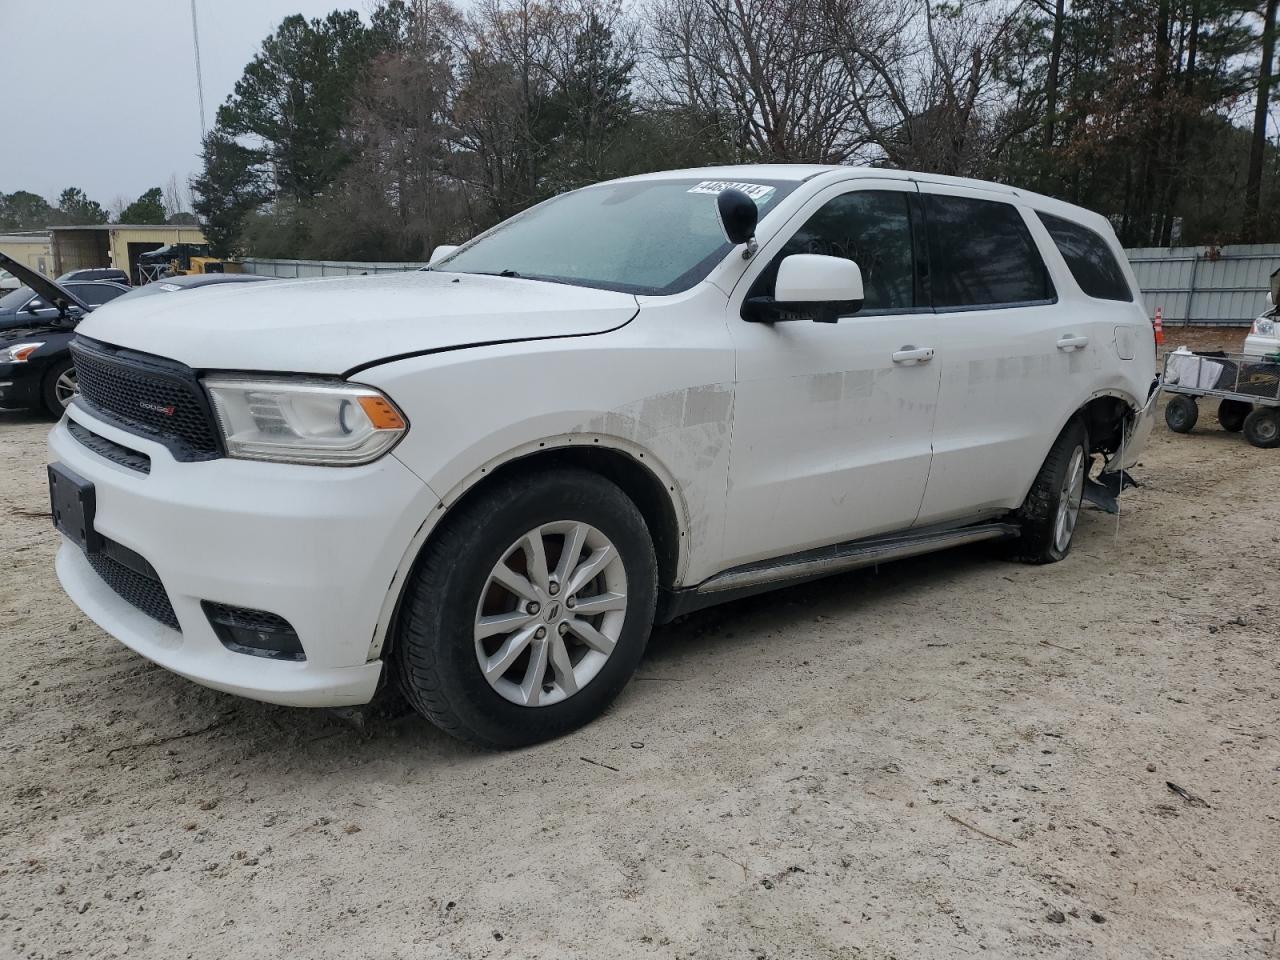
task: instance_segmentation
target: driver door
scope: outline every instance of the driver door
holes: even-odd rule
[[[738,367],[727,509],[725,566],[731,566],[912,526],[919,512],[930,467],[932,430],[940,380],[938,364],[914,352],[931,346],[935,320],[926,303],[918,268],[924,246],[915,185],[901,181],[869,179],[835,186],[815,196],[780,234],[760,249],[756,265],[734,288],[728,321],[736,350]],[[846,257],[858,263],[864,278],[864,309],[833,324],[800,320],[771,323],[743,321],[740,307],[747,296],[770,295],[781,258],[800,252]]]

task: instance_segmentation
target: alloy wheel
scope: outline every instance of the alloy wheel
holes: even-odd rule
[[[73,366],[59,375],[54,384],[54,392],[56,400],[65,409],[79,392],[77,373]]]
[[[482,674],[495,691],[510,702],[529,707],[549,706],[574,695],[597,676],[613,652],[627,615],[627,580],[622,557],[606,535],[590,524],[568,520],[546,523],[527,532],[506,550],[486,579],[476,611],[474,627],[475,654]]]
[[[1083,447],[1077,446],[1072,453],[1060,492],[1054,530],[1054,547],[1060,553],[1065,553],[1070,543],[1077,521],[1081,505],[1085,478],[1085,455]]]

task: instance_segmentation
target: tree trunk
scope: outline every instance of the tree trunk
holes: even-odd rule
[[[1201,23],[1201,0],[1193,0],[1187,42],[1187,58],[1183,85],[1184,103],[1177,122],[1177,132],[1165,204],[1160,240],[1161,246],[1170,246],[1172,242],[1172,232],[1184,174],[1183,164],[1188,138],[1188,114],[1193,108],[1198,116],[1201,111],[1194,105],[1195,85],[1195,75],[1197,67],[1198,39]]]
[[[1266,129],[1276,28],[1277,10],[1280,0],[1266,0],[1262,41],[1262,53],[1258,76],[1258,84],[1246,187],[1242,240],[1247,243],[1257,242],[1260,211],[1261,186],[1266,140]]]
[[[1053,148],[1055,132],[1059,76],[1063,39],[1063,32],[1065,16],[1065,0],[1056,0],[1047,76],[1045,84],[1045,120],[1043,134],[1043,146],[1046,153]]]

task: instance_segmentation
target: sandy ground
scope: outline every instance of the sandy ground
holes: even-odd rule
[[[154,667],[96,629],[61,593],[51,569],[56,538],[47,518],[42,420],[0,413],[0,750],[0,957],[643,958],[1276,957],[1280,910],[1280,601],[1274,585],[1280,542],[1280,451],[1259,451],[1219,429],[1207,409],[1195,435],[1179,437],[1158,426],[1121,520],[1086,510],[1069,560],[1040,569],[1009,564],[980,549],[950,553],[843,577],[706,612],[657,633],[637,678],[605,717],[573,737],[522,752],[491,755],[460,746],[409,714],[362,733],[325,712],[274,708],[207,691]]]

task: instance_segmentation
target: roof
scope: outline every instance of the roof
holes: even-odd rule
[[[933,173],[874,167],[842,165],[788,164],[745,164],[663,171],[625,178],[612,182],[631,182],[648,180],[697,179],[749,182],[754,180],[804,182],[826,175],[832,184],[847,179],[865,178],[908,181],[981,191],[991,194],[1007,196],[1047,212],[1065,215],[1105,231],[1112,229],[1104,217],[1090,210],[1030,191],[1000,183]]]
[[[197,224],[127,224],[110,223],[106,224],[82,225],[60,225],[47,227],[50,232],[59,231],[92,231],[115,230],[146,231],[182,231],[201,232],[201,227]]]

